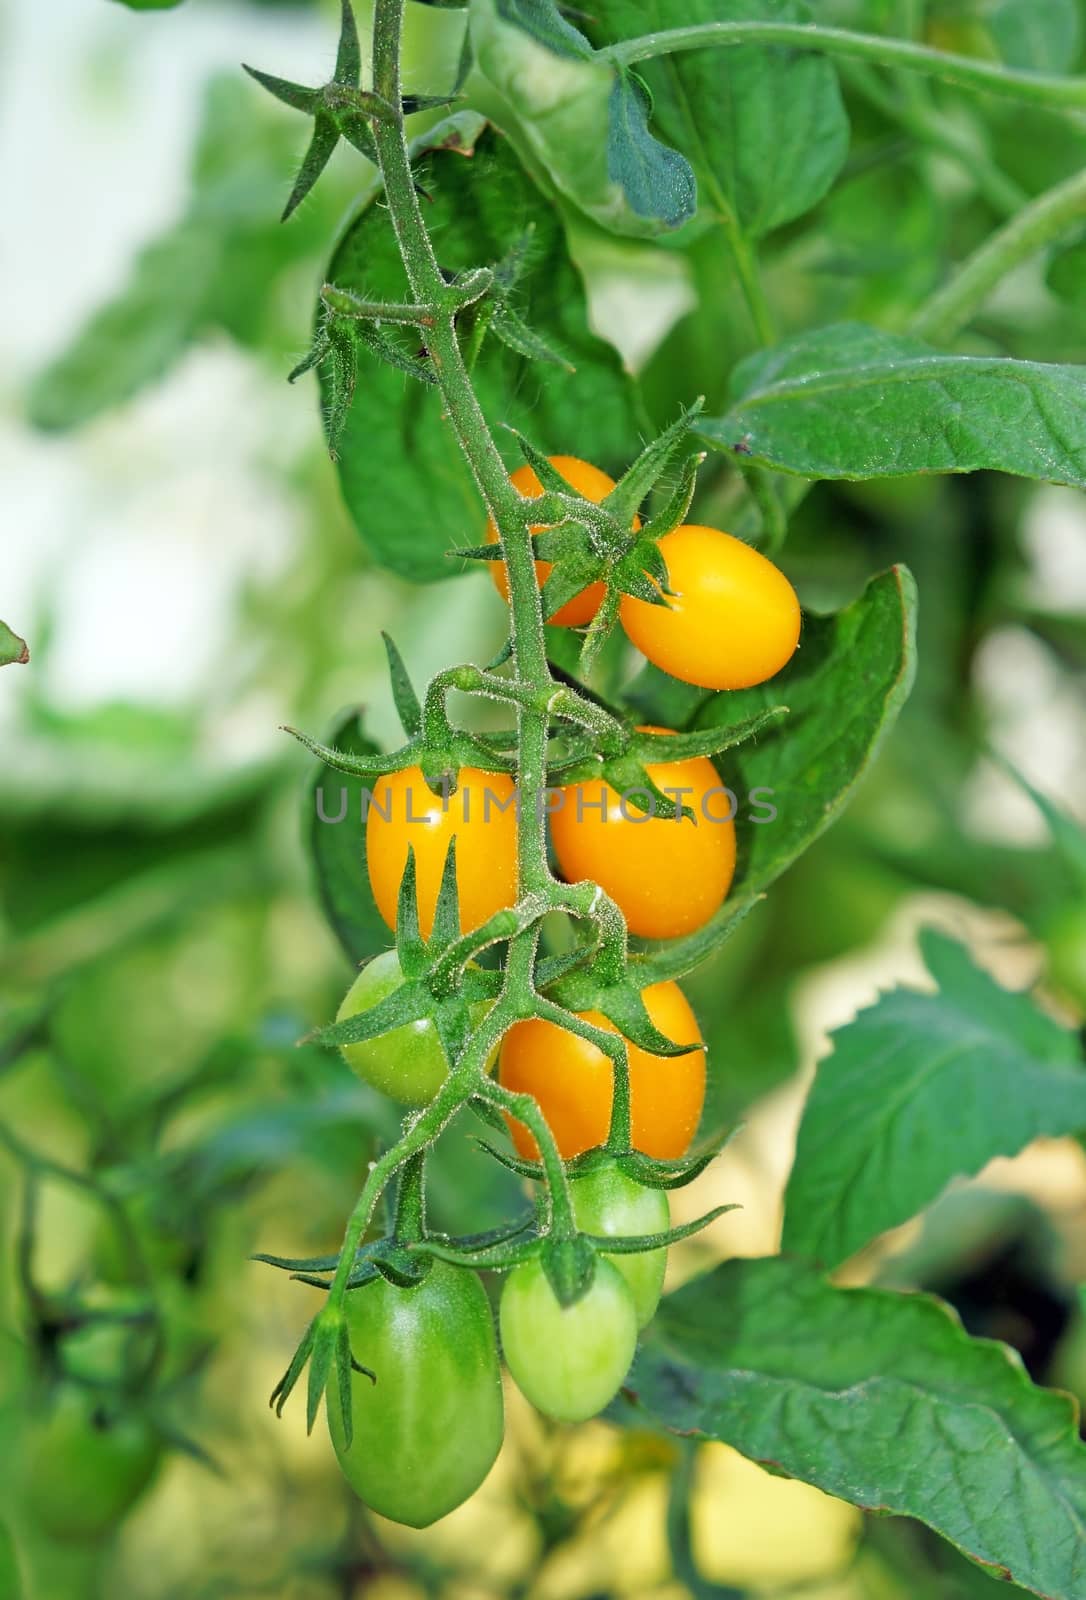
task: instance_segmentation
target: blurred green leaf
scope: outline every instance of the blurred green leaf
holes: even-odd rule
[[[569,257],[560,218],[527,177],[504,137],[486,130],[469,161],[459,148],[438,148],[420,170],[420,183],[433,198],[426,217],[443,270],[453,272],[500,260],[529,235],[528,267],[518,285],[523,320],[576,364],[576,375],[557,378],[508,346],[487,339],[472,372],[485,415],[520,427],[549,452],[581,454],[606,468],[624,462],[637,435],[632,387],[614,350],[590,331],[583,285]],[[380,564],[417,581],[434,581],[456,570],[445,552],[478,543],[486,513],[443,411],[441,396],[405,381],[401,373],[363,355],[353,401],[340,440],[337,466],[344,497],[360,534]],[[384,300],[402,300],[407,286],[386,210],[373,199],[346,233],[329,266],[328,279],[337,286]],[[498,438],[512,465],[521,459],[511,435]],[[328,402],[330,377],[322,370],[322,394]],[[418,336],[404,351],[418,350]]]
[[[872,580],[857,602],[830,617],[806,617],[799,649],[786,668],[764,686],[714,695],[696,717],[696,726],[715,726],[751,716],[769,705],[787,704],[789,717],[723,763],[744,809],[754,789],[769,789],[778,816],[744,829],[748,844],[741,862],[740,886],[746,891],[762,891],[831,824],[874,759],[882,741],[909,695],[915,666],[915,588],[908,570],[898,567]]]
[[[22,1580],[15,1544],[6,1522],[0,1524],[0,1600],[21,1600],[25,1592]]]
[[[849,130],[833,64],[826,56],[755,47],[686,52],[642,65],[654,102],[654,124],[661,136],[688,154],[697,174],[701,207],[718,216],[731,216],[750,237],[759,237],[805,213],[825,195],[847,157]],[[707,21],[805,21],[811,14],[799,0],[601,0],[590,8],[598,23],[596,38],[604,42]]]
[[[779,1257],[729,1262],[665,1297],[642,1341],[627,1387],[637,1404],[618,1413],[620,1420],[640,1424],[647,1418],[680,1435],[724,1441],[754,1460],[868,1510],[917,1518],[1005,1578],[1052,1600],[1078,1600],[1086,1583],[1086,1547],[1080,1533],[1086,1510],[1086,1449],[1077,1436],[1077,1409],[1070,1397],[1031,1385],[1018,1359],[1001,1344],[969,1338],[948,1308],[925,1296],[832,1287],[809,1265]]]
[[[212,331],[223,330],[240,342],[260,348],[272,342],[282,273],[316,249],[331,227],[336,202],[318,197],[289,230],[279,226],[284,171],[290,167],[293,143],[290,120],[258,103],[256,96],[230,77],[210,83],[192,168],[190,200],[184,216],[141,252],[123,289],[88,319],[68,346],[32,380],[26,400],[30,421],[42,430],[61,431],[81,426],[165,376],[188,347]]]
[[[1074,66],[1081,44],[1082,21],[1076,0],[974,0],[974,8],[984,24],[1002,60],[1012,67],[1044,73],[1069,72]]]
[[[801,1123],[794,1167],[788,1187],[782,1249],[812,1257],[831,1269],[883,1231],[905,1221],[936,1199],[953,1177],[975,1175],[993,1157],[1015,1155],[1034,1138],[1072,1133],[1086,1126],[1086,1074],[1076,1036],[1041,1013],[1026,995],[1007,992],[972,964],[962,946],[930,930],[920,937],[925,961],[940,990],[935,996],[901,988],[888,993],[833,1035],[833,1051],[820,1063]]]
[[[1000,358],[946,355],[910,338],[886,334],[859,324],[840,324],[810,332],[742,362],[733,375],[733,404],[724,417],[699,420],[694,431],[718,449],[732,453],[742,441],[744,460],[807,477],[866,479],[923,472],[969,472],[984,469],[1086,487],[1086,369]]]
[[[783,703],[790,715],[751,744],[718,761],[746,824],[739,830],[739,857],[733,893],[716,917],[692,935],[644,947],[653,978],[675,977],[693,969],[726,933],[738,908],[770,885],[837,818],[870,765],[909,694],[915,669],[915,586],[906,568],[896,568],[874,579],[856,602],[833,616],[805,618],[800,647],[786,668],[759,688],[702,696],[700,706],[691,711],[687,688],[659,677],[646,678],[634,701],[650,720],[666,726],[722,727]]]
[[[1053,255],[1047,271],[1046,280],[1049,288],[1062,300],[1079,310],[1086,310],[1086,240],[1079,241]]]
[[[11,664],[25,664],[30,660],[27,643],[12,631],[7,624],[0,620],[0,666]]]
[[[351,963],[356,965],[389,946],[394,940],[374,901],[367,871],[363,798],[367,783],[321,764],[307,792],[307,831],[322,904],[328,919]],[[338,722],[327,742],[333,747],[354,754],[378,754],[380,748],[364,734],[360,713],[353,709]]]

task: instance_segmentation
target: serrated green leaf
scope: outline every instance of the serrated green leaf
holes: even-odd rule
[[[786,1201],[783,1248],[835,1266],[880,1233],[904,1221],[936,1199],[953,1177],[975,1175],[992,1157],[1015,1155],[1035,1137],[1069,1134],[1086,1127],[1086,1072],[1076,1037],[1040,1012],[1025,994],[1008,993],[973,965],[962,946],[930,930],[921,940],[928,967],[940,988],[934,996],[902,988],[891,991],[833,1035],[833,1051],[821,1062],[804,1113]]]
[[[805,213],[825,195],[848,155],[849,130],[834,66],[827,57],[744,45],[738,48],[690,51],[642,65],[655,105],[653,121],[658,134],[687,154],[694,165],[701,211],[733,218],[748,236],[759,237]],[[599,0],[590,8],[598,26],[593,35],[601,43],[707,21],[806,21],[811,12],[796,0]]]
[[[355,965],[389,946],[390,933],[374,902],[365,861],[365,828],[362,816],[363,790],[371,790],[375,779],[351,777],[321,764],[307,793],[309,842],[323,908],[350,961]],[[357,755],[378,755],[378,747],[364,734],[359,713],[352,709],[335,726],[329,741],[336,747]]]
[[[580,454],[605,466],[621,463],[637,430],[631,385],[615,352],[589,331],[583,285],[568,256],[561,220],[536,190],[504,140],[489,131],[479,138],[471,163],[455,150],[439,150],[430,157],[423,182],[434,194],[426,216],[445,270],[454,272],[478,265],[481,260],[500,261],[530,226],[534,231],[531,265],[518,285],[518,309],[539,335],[562,349],[577,367],[576,379],[564,381],[496,341],[487,341],[476,362],[472,377],[485,412],[546,437],[549,451]],[[357,387],[340,440],[338,469],[344,497],[361,536],[380,563],[419,582],[437,580],[456,570],[445,552],[479,542],[486,517],[475,486],[449,427],[441,421],[442,402],[439,395],[406,391],[400,375],[375,365]],[[347,232],[326,274],[338,286],[381,298],[402,299],[404,274],[385,208],[370,203]],[[512,437],[500,441],[512,469],[520,460]],[[329,400],[329,373],[321,371],[322,393]]]
[[[1086,487],[1086,368],[990,357],[946,356],[911,338],[886,334],[859,324],[840,324],[811,332],[742,362],[732,376],[733,403],[724,417],[702,420],[695,431],[718,449],[730,452],[743,439],[745,461],[808,477],[858,479],[986,469]]]
[[[928,1296],[832,1287],[810,1266],[783,1258],[732,1261],[665,1297],[643,1340],[626,1388],[638,1403],[633,1409],[612,1408],[618,1419],[640,1425],[647,1416],[677,1434],[723,1441],[750,1458],[868,1510],[913,1517],[927,1524],[979,1562],[1000,1569],[1009,1580],[1051,1600],[1078,1600],[1086,1585],[1086,1448],[1077,1436],[1077,1409],[1070,1397],[1033,1386],[1016,1355],[1001,1344],[968,1337],[950,1310]]]

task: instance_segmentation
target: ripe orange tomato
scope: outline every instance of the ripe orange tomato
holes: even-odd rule
[[[703,687],[720,690],[746,688],[769,680],[786,664],[798,644],[801,618],[797,597],[786,576],[760,553],[727,533],[700,525],[682,525],[660,539],[659,546],[668,570],[670,588],[676,592],[663,608],[624,594],[620,604],[620,621],[629,638],[650,661],[675,678]]]
[[[410,846],[414,848],[420,930],[427,939],[431,932],[449,839],[456,836],[456,866],[461,932],[473,930],[495,912],[515,903],[517,890],[517,838],[514,782],[509,776],[464,766],[459,772],[457,792],[445,798],[430,791],[418,766],[380,777],[373,788],[366,824],[366,859],[374,899],[381,914],[391,928],[395,927],[399,889]]]
[[[512,1091],[531,1093],[540,1104],[564,1160],[605,1142],[609,1129],[613,1097],[613,1070],[610,1060],[594,1045],[548,1021],[534,1018],[516,1023],[504,1037],[499,1060],[499,1081]],[[677,1057],[656,1056],[628,1042],[631,1109],[631,1141],[635,1148],[656,1159],[677,1159],[686,1152],[695,1134],[704,1101],[705,1061],[700,1031],[688,1001],[676,982],[666,981],[646,987],[641,996],[655,1027],[676,1043],[697,1042],[697,1047]],[[537,1141],[519,1121],[507,1117],[516,1150],[527,1159],[538,1159]],[[597,1011],[581,1013],[585,1019],[610,1032],[619,1031]]]
[[[579,494],[599,504],[616,485],[612,478],[591,464],[572,456],[556,455],[549,458],[551,464]],[[567,626],[586,625],[594,617],[604,597],[604,585],[598,582],[592,584],[564,604],[547,620],[556,625]],[[543,492],[539,478],[532,467],[525,463],[510,475],[510,481],[524,498],[534,498]],[[488,562],[493,583],[505,600],[509,598],[508,582],[504,564],[500,562]],[[552,564],[545,561],[536,561],[535,566],[537,581],[541,589],[552,569]],[[485,537],[487,543],[497,543],[498,535],[493,520],[488,518]],[[533,535],[543,531],[541,525],[532,527]]]
[[[643,791],[621,794],[602,779],[564,788],[561,806],[551,813],[552,840],[562,873],[570,881],[588,879],[599,883],[624,912],[630,932],[645,938],[673,938],[703,926],[722,904],[732,881],[736,858],[736,835],[731,813],[733,803],[709,757],[697,757],[672,763],[647,763],[645,768],[657,786],[693,811],[694,819],[669,819],[638,812],[637,802],[652,803]],[[644,728],[646,732],[667,732],[671,730]]]

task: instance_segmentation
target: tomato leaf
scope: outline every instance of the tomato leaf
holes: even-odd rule
[[[614,350],[589,330],[583,284],[569,257],[560,218],[528,178],[503,137],[489,130],[479,138],[471,161],[455,149],[434,150],[428,158],[422,180],[433,199],[426,217],[443,269],[454,272],[501,259],[529,232],[529,265],[517,286],[518,310],[533,329],[567,354],[577,369],[576,380],[561,381],[500,341],[486,340],[473,369],[473,381],[485,412],[547,438],[549,451],[580,454],[606,467],[622,461],[637,430],[631,385]],[[445,552],[478,543],[485,518],[483,505],[443,412],[441,396],[410,386],[384,364],[364,362],[341,436],[337,463],[344,499],[362,538],[380,564],[419,582],[451,576],[457,567]],[[392,301],[404,298],[404,272],[385,209],[372,199],[345,235],[330,264],[327,279],[336,286]],[[512,435],[499,440],[513,468],[521,455]],[[322,371],[322,393],[329,399],[328,376]]]
[[[500,16],[519,27],[553,52],[567,57],[586,58],[591,56],[591,47],[584,35],[562,16],[554,0],[496,0],[496,9]]]
[[[685,52],[641,65],[655,105],[653,122],[662,137],[686,152],[694,164],[702,213],[733,219],[750,237],[758,237],[805,213],[823,197],[842,168],[848,152],[849,130],[834,66],[826,56],[751,46]],[[708,21],[806,21],[811,13],[797,0],[598,0],[591,8],[602,42]]]
[[[915,669],[915,585],[907,570],[899,566],[872,580],[857,601],[834,615],[805,617],[800,647],[782,672],[758,688],[704,696],[692,711],[689,690],[656,676],[645,676],[635,698],[648,720],[669,726],[726,727],[783,704],[790,715],[717,763],[739,803],[740,814],[752,818],[739,829],[739,858],[733,893],[706,927],[682,938],[644,947],[648,982],[678,976],[696,966],[733,930],[737,916],[828,828],[849,800],[908,696]]]
[[[309,842],[323,909],[348,958],[356,965],[391,944],[391,935],[374,902],[366,867],[363,810],[364,791],[371,791],[375,779],[345,775],[321,763],[307,792]],[[337,723],[328,742],[336,748],[357,755],[378,755],[378,747],[364,734],[359,711],[352,709]]]
[[[643,81],[630,71],[617,72],[610,96],[607,144],[608,176],[622,188],[631,209],[639,216],[660,220],[667,228],[677,228],[693,216],[697,207],[697,189],[695,175],[684,155],[658,140],[648,127],[653,101]]]
[[[724,417],[701,420],[694,431],[718,449],[730,452],[743,440],[745,461],[812,478],[870,479],[921,473],[969,472],[984,469],[1086,487],[1086,368],[1003,358],[947,355],[911,338],[887,334],[858,323],[843,323],[816,330],[741,362],[732,376],[733,403]]]
[[[833,1035],[833,1051],[820,1063],[801,1123],[794,1167],[787,1192],[783,1247],[834,1267],[884,1230],[901,1223],[934,1200],[954,1177],[976,1174],[992,1157],[1014,1155],[1035,1137],[1068,1134],[1086,1126],[1086,1073],[1076,1036],[1040,1012],[1024,994],[1008,993],[973,965],[962,946],[931,930],[921,936],[922,951],[940,992],[931,995],[900,987],[890,992]]]
[[[974,0],[974,4],[1003,61],[1012,67],[1044,73],[1071,72],[1077,59],[1081,43],[1081,16],[1075,0]]]
[[[627,1386],[637,1406],[613,1413],[636,1427],[649,1416],[675,1434],[723,1441],[750,1458],[866,1509],[917,1518],[999,1575],[1051,1600],[1077,1600],[1086,1586],[1086,1546],[1081,1532],[1086,1510],[1086,1449],[1077,1436],[1077,1409],[1071,1397],[1033,1386],[1015,1353],[999,1343],[969,1337],[948,1307],[926,1295],[831,1287],[812,1266],[783,1258],[731,1261],[665,1297],[642,1344]]]

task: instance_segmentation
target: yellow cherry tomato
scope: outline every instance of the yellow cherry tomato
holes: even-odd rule
[[[789,660],[798,643],[801,617],[796,593],[783,573],[754,548],[717,529],[692,524],[679,526],[658,541],[674,594],[663,607],[624,594],[620,604],[620,621],[629,638],[651,662],[676,679],[718,690],[748,688],[772,678]]]
[[[505,1034],[499,1059],[499,1080],[512,1091],[530,1093],[538,1101],[564,1160],[605,1142],[609,1130],[613,1098],[613,1068],[609,1058],[593,1044],[548,1021],[534,1018],[517,1023]],[[677,1159],[686,1153],[697,1129],[705,1094],[705,1057],[697,1022],[687,999],[676,982],[666,981],[647,987],[641,994],[651,1021],[672,1042],[698,1046],[678,1057],[656,1056],[628,1042],[631,1112],[631,1138],[633,1147],[656,1159]],[[509,1117],[510,1130],[518,1152],[527,1159],[538,1159],[537,1141],[521,1123]],[[596,1011],[580,1013],[588,1021],[609,1032],[619,1032],[610,1021]]]
[[[445,797],[431,793],[418,766],[378,778],[369,805],[366,829],[367,865],[375,903],[388,925],[395,929],[399,890],[410,847],[414,849],[420,930],[426,939],[431,932],[449,840],[456,837],[456,870],[461,930],[468,933],[497,911],[515,903],[517,890],[517,831],[514,781],[507,775],[466,767],[459,770],[457,791]]]
[[[600,884],[622,909],[631,933],[646,938],[670,938],[693,931],[708,921],[724,902],[733,877],[736,858],[736,837],[732,814],[734,803],[709,757],[698,757],[671,763],[646,763],[646,771],[660,789],[695,813],[692,819],[668,819],[637,811],[638,802],[651,810],[653,797],[636,789],[621,794],[602,779],[567,787],[551,817],[552,840],[562,873],[570,881],[588,879]],[[671,730],[645,728],[640,731],[665,733]]]

